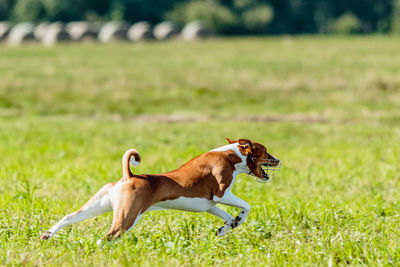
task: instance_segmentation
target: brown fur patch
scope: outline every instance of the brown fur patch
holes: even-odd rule
[[[151,191],[151,195],[153,199],[152,204],[162,201],[176,199],[180,197],[201,198],[205,198],[211,200],[213,196],[222,197],[227,187],[231,184],[233,177],[233,173],[235,169],[234,165],[242,161],[233,150],[220,152],[208,152],[197,157],[186,163],[176,170],[162,174],[152,175],[134,175],[130,182],[136,185],[146,183]]]

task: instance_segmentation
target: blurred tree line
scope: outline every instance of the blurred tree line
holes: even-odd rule
[[[40,22],[45,21],[66,21],[83,20],[94,21],[123,20],[131,23],[144,20],[155,23],[165,20],[170,20],[180,25],[192,20],[201,20],[217,33],[222,34],[254,34],[263,33],[278,34],[285,33],[289,34],[304,33],[365,33],[378,32],[382,33],[395,32],[400,32],[400,0],[244,0],[0,0],[0,21],[6,20],[15,22],[24,21]]]

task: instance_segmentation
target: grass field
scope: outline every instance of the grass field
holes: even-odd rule
[[[226,266],[293,265],[400,265],[400,184],[399,175],[400,141],[400,55],[398,51],[399,37],[368,36],[364,37],[296,37],[217,39],[195,43],[172,42],[137,44],[75,44],[46,48],[36,45],[12,48],[2,45],[0,52],[0,265],[72,265],[83,266],[144,265]],[[134,229],[117,241],[98,248],[95,243],[111,226],[111,213],[63,229],[53,239],[43,242],[39,240],[40,234],[65,215],[77,209],[105,183],[117,180],[121,176],[120,158],[127,148],[136,148],[142,154],[142,164],[134,169],[134,173],[156,173],[173,169],[200,153],[225,144],[225,138],[248,138],[266,144],[270,152],[283,161],[281,174],[273,183],[262,184],[243,174],[239,176],[232,192],[250,203],[252,209],[245,223],[222,238],[215,237],[215,232],[224,222],[208,214],[173,211],[159,211],[145,214]],[[232,214],[237,214],[238,209],[226,208]]]

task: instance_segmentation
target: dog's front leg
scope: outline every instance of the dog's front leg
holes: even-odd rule
[[[216,216],[224,220],[224,226],[221,227],[217,230],[216,235],[218,236],[222,236],[224,235],[230,230],[231,226],[231,225],[234,220],[232,216],[221,209],[215,206],[208,210],[207,211],[207,212]]]
[[[231,192],[225,192],[224,196],[222,198],[216,197],[214,195],[214,201],[215,201],[219,203],[231,206],[240,208],[242,210],[241,211],[237,217],[232,221],[230,225],[232,229],[235,228],[240,225],[244,222],[247,216],[250,211],[250,205],[245,201],[241,199],[236,196]]]

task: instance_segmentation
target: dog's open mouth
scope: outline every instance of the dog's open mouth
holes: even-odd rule
[[[269,176],[265,170],[260,165],[260,167],[262,174],[263,178],[260,178],[264,181],[268,181],[269,180]]]
[[[263,182],[269,182],[275,179],[276,175],[280,170],[281,168],[281,164],[280,162],[272,164],[268,162],[260,165],[260,167],[262,174],[263,178],[259,178],[258,181]]]

